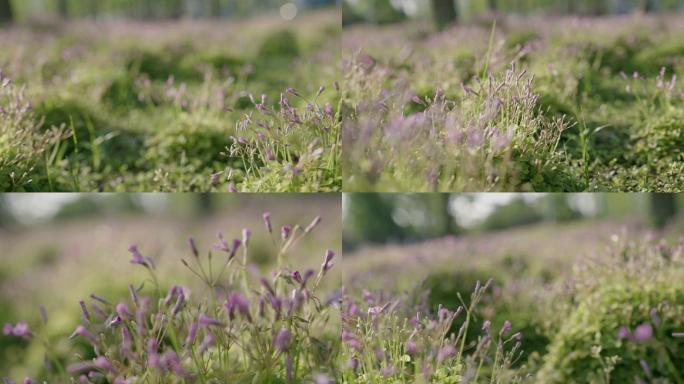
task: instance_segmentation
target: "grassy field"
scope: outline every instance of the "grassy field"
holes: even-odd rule
[[[678,80],[684,72],[684,45],[680,37],[684,28],[681,15],[663,16],[621,16],[601,18],[547,17],[542,19],[502,17],[497,21],[485,18],[435,34],[427,23],[415,22],[380,27],[356,26],[343,30],[344,84],[343,108],[344,184],[349,191],[682,191],[684,171],[684,94]]]
[[[267,377],[285,377],[283,356],[239,348],[235,343],[247,342],[257,331],[268,345],[282,324],[289,324],[299,343],[310,343],[308,336],[322,338],[321,347],[338,335],[337,315],[322,307],[312,308],[308,300],[301,310],[276,319],[258,314],[260,277],[272,280],[278,295],[286,304],[291,284],[278,276],[289,276],[294,271],[319,270],[328,249],[341,252],[340,204],[338,199],[322,197],[303,200],[292,197],[262,196],[258,199],[234,201],[205,219],[175,215],[94,218],[46,224],[21,231],[0,231],[0,243],[3,253],[0,263],[0,325],[27,321],[33,334],[27,339],[0,334],[0,380],[6,376],[16,379],[28,377],[49,382],[67,382],[70,376],[79,379],[79,371],[71,372],[67,368],[98,356],[106,356],[120,368],[122,376],[139,377],[142,382],[190,382],[189,378],[174,378],[137,359],[128,360],[113,349],[121,342],[120,328],[107,326],[118,303],[124,303],[132,312],[142,307],[131,301],[128,284],[134,285],[142,302],[144,296],[151,300],[149,309],[161,314],[171,309],[162,304],[172,286],[182,286],[188,303],[172,324],[164,324],[169,334],[176,328],[175,339],[159,337],[160,353],[172,343],[189,372],[201,376],[200,383],[218,377],[232,377],[235,382],[250,382],[256,371],[261,371],[263,382],[269,382]],[[254,322],[216,334],[217,348],[202,354],[202,365],[197,362],[205,331],[198,332],[193,358],[174,343],[185,336],[191,323],[197,320],[199,313],[228,320],[227,313],[223,313],[224,294],[240,292],[249,299]],[[322,301],[341,286],[341,270],[333,268],[314,286],[309,284],[310,296]],[[328,372],[328,366],[317,366],[311,358],[316,349],[303,347],[298,357],[299,377]],[[85,339],[67,339],[81,322],[109,342],[108,347],[88,345]],[[233,238],[242,240],[238,253],[223,274],[219,272],[228,255],[214,244],[222,244],[216,233],[223,232],[230,249],[234,249]],[[134,243],[142,254],[154,260],[154,280],[145,266],[131,264],[132,257],[128,249]],[[317,316],[305,331],[293,323],[291,316],[306,316],[309,310]],[[268,234],[261,214],[270,211],[273,234]],[[304,237],[301,231],[310,225],[318,215],[323,220]],[[78,301],[84,300],[92,319],[85,320]],[[194,237],[199,256],[195,258],[186,239]],[[251,363],[240,360],[247,352],[262,360]],[[246,248],[242,231],[244,227],[252,229]],[[281,225],[291,227],[290,236],[283,240]],[[92,293],[113,303],[109,306],[91,298]],[[40,305],[46,310],[48,322],[41,320]],[[142,348],[133,351],[142,358],[148,358]],[[108,314],[101,319],[93,304]],[[133,332],[138,349],[142,335]],[[183,265],[183,258],[202,278]],[[243,289],[243,277],[250,288]],[[220,358],[216,355],[221,348],[225,348]],[[238,321],[233,319],[229,321],[234,328]],[[149,369],[148,376],[143,379],[143,371]],[[280,271],[280,275],[271,275],[270,271]],[[204,276],[212,276],[208,284]],[[136,328],[129,322],[131,332]]]
[[[609,383],[640,382],[678,383],[682,381],[684,341],[684,288],[681,284],[683,273],[682,220],[659,233],[654,233],[635,220],[617,221],[582,221],[569,224],[543,224],[490,233],[432,240],[416,244],[366,247],[344,256],[344,285],[358,297],[392,303],[389,316],[404,319],[427,311],[455,310],[459,315],[446,324],[451,337],[439,345],[447,345],[456,337],[455,349],[448,360],[452,381],[443,376],[433,382]],[[410,362],[401,359],[406,347],[386,360],[395,367],[395,375],[383,376],[381,367],[363,366],[363,374],[378,377],[374,382],[423,382]],[[403,321],[392,320],[395,327],[384,338],[402,343],[424,334],[415,331]]]
[[[289,23],[270,15],[241,21],[136,22],[132,21],[68,22],[34,21],[0,31],[0,191],[332,191],[341,190],[340,145],[338,65],[340,54],[339,12],[333,9],[307,13]]]

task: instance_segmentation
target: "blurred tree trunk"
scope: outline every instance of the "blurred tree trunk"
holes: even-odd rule
[[[497,0],[488,0],[488,7],[489,11],[494,12],[496,12],[498,8],[497,4]]]
[[[222,14],[221,0],[211,0],[211,8],[210,13],[211,17],[216,18],[221,18]]]
[[[442,30],[451,24],[455,24],[458,20],[458,16],[457,7],[454,0],[431,0],[432,9],[433,17],[435,24],[438,30]]]
[[[607,2],[604,0],[593,0],[592,3],[591,13],[595,16],[603,16],[607,14]]]
[[[653,193],[650,197],[651,223],[657,228],[663,228],[677,213],[676,195],[665,193]]]
[[[182,0],[172,0],[169,5],[169,14],[170,18],[174,19],[178,19],[182,17],[184,14],[184,1]]]
[[[570,14],[574,14],[577,12],[576,1],[577,0],[566,0],[567,2],[567,12]]]
[[[440,235],[456,235],[459,231],[458,227],[455,221],[450,212],[451,194],[447,193],[440,193],[439,196],[440,203],[439,206],[439,212],[440,212],[444,230]]]
[[[67,0],[58,0],[57,5],[57,11],[60,18],[65,19],[69,17],[69,11],[68,4]]]
[[[152,0],[142,0],[142,18],[145,19],[152,19],[154,15],[154,11],[152,3]]]
[[[656,11],[656,1],[654,0],[642,0],[642,6],[641,8],[644,13],[651,13]]]
[[[213,195],[209,193],[201,193],[196,195],[196,211],[199,216],[206,216],[211,215],[214,204]]]
[[[12,6],[11,8],[10,0],[0,0],[0,23],[11,22],[12,22],[14,18],[13,15]]]
[[[97,18],[99,13],[99,1],[101,0],[89,0],[89,13],[92,18]]]

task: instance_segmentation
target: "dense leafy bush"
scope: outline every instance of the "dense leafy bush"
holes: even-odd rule
[[[653,246],[629,242],[615,248],[612,253],[582,266],[565,287],[561,296],[567,299],[551,304],[556,315],[546,319],[555,323],[550,330],[551,343],[538,377],[541,381],[550,383],[583,382],[627,382],[637,380],[668,380],[664,382],[677,382],[682,380],[684,338],[676,337],[684,327],[684,287],[681,283],[684,275],[684,243],[672,248],[662,245]]]

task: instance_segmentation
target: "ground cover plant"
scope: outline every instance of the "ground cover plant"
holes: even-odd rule
[[[81,302],[81,322],[69,337],[69,346],[64,346],[65,340],[51,340],[45,337],[52,319],[49,312],[42,312],[43,325],[29,324],[24,321],[3,325],[4,337],[12,337],[41,345],[46,359],[41,371],[34,374],[39,381],[64,382],[72,378],[79,382],[264,382],[302,382],[309,379],[323,382],[334,373],[335,345],[339,343],[339,334],[335,325],[335,283],[326,283],[336,260],[335,251],[329,250],[320,256],[321,264],[315,268],[295,269],[289,256],[300,242],[319,226],[322,218],[318,217],[305,226],[287,225],[276,227],[269,213],[263,213],[264,229],[272,239],[275,271],[264,274],[252,263],[250,245],[253,233],[246,227],[235,240],[220,234],[210,251],[190,237],[187,242],[187,256],[181,259],[183,265],[202,282],[203,288],[193,290],[183,285],[161,285],[158,276],[157,263],[135,244],[128,248],[132,267],[145,269],[150,275],[142,282],[131,282],[122,292],[128,290],[128,295],[113,297],[92,294]]]
[[[384,26],[354,25],[343,30],[344,85],[343,110],[344,180],[348,190],[361,191],[682,191],[684,162],[682,155],[684,95],[679,79],[683,74],[682,16],[616,16],[596,18],[580,17],[519,17],[496,14],[435,33],[430,24],[414,21]]]
[[[507,323],[498,328],[487,325],[478,330],[470,330],[469,323],[474,310],[491,287],[491,281],[478,282],[463,307],[453,310],[442,307],[434,310],[421,300],[422,292],[389,296],[382,292],[359,291],[342,289],[336,252],[329,250],[314,258],[294,259],[300,244],[316,236],[322,219],[316,216],[308,225],[278,225],[278,220],[268,212],[261,215],[262,230],[273,246],[269,255],[274,268],[270,273],[254,264],[253,232],[246,228],[234,240],[220,233],[211,247],[193,238],[188,239],[180,263],[195,280],[194,284],[177,283],[167,278],[159,259],[150,257],[145,248],[133,244],[128,249],[130,266],[147,276],[104,294],[87,294],[70,308],[80,313],[80,322],[65,334],[55,332],[65,320],[60,312],[53,313],[41,306],[35,321],[17,320],[3,324],[2,345],[23,354],[19,362],[40,361],[39,367],[23,383],[72,381],[88,383],[220,382],[257,383],[461,382],[465,380],[507,382],[513,377],[510,368],[520,354],[522,336]],[[293,260],[319,260],[314,268],[300,267]],[[468,338],[477,337],[478,347],[473,349]],[[450,328],[458,322],[462,330],[455,334]]]
[[[341,189],[339,95],[337,71],[340,29],[338,11],[325,9],[302,14],[295,21],[285,21],[276,15],[224,21],[191,20],[179,21],[81,20],[63,21],[38,19],[0,28],[0,63],[2,87],[0,98],[0,191],[336,191]]]
[[[682,351],[684,347],[684,288],[681,284],[683,270],[684,240],[677,240],[677,234],[681,234],[681,223],[658,235],[638,226],[623,227],[609,221],[523,227],[484,234],[438,239],[415,244],[363,247],[352,253],[346,253],[344,259],[345,285],[388,291],[426,292],[418,301],[430,308],[445,308],[452,311],[469,304],[468,294],[479,280],[491,278],[489,289],[483,293],[471,315],[470,328],[457,321],[452,330],[470,329],[475,333],[484,328],[512,327],[512,333],[521,333],[522,346],[507,369],[507,378],[502,382],[561,383],[611,383],[640,382],[677,383],[682,381]],[[466,347],[477,348],[478,336],[467,336]]]

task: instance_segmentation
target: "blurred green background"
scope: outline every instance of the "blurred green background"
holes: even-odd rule
[[[508,14],[513,15],[553,15],[568,14],[602,16],[612,14],[671,12],[684,9],[684,2],[680,0],[343,0],[343,24],[347,25],[365,22],[379,24],[393,23],[412,18],[432,18],[436,25],[441,28],[449,24],[464,21],[476,21],[484,15]]]
[[[334,5],[337,0],[226,0],[73,0],[0,0],[0,20],[5,19],[25,20],[38,17],[89,18],[112,18],[175,19],[185,17],[200,18],[204,17],[221,18],[237,18],[277,10],[286,5],[303,9]],[[287,12],[288,7],[282,11]]]
[[[341,217],[340,196],[336,194],[301,195],[297,194],[221,195],[211,194],[0,194],[0,324],[27,320],[43,337],[53,341],[57,351],[70,358],[78,351],[63,342],[79,322],[80,311],[78,301],[94,293],[115,301],[128,297],[128,284],[139,284],[149,278],[144,270],[130,264],[129,244],[138,244],[143,255],[154,257],[164,291],[173,284],[189,286],[196,297],[205,294],[205,289],[195,276],[182,266],[180,259],[191,255],[185,240],[190,236],[195,237],[203,258],[217,241],[217,232],[222,231],[229,242],[234,238],[241,238],[242,227],[251,228],[253,233],[248,256],[249,262],[265,273],[274,267],[281,226],[298,224],[305,227],[317,216],[323,217],[320,226],[301,241],[285,259],[290,268],[319,268],[327,248],[341,254]],[[28,342],[0,335],[0,375],[17,378],[32,375],[43,370],[44,348],[36,341]],[[335,267],[325,282],[331,290],[339,288],[341,272]],[[274,229],[272,240],[265,229],[261,214],[266,211],[271,212]],[[39,305],[45,305],[49,319],[47,325],[41,326]],[[215,264],[222,262],[222,254],[213,251]]]
[[[421,194],[395,194],[353,193],[343,196],[344,242],[345,250],[351,250],[368,243],[409,243],[447,236],[463,236],[533,225],[559,223],[586,223],[604,221],[635,223],[647,228],[664,229],[667,225],[684,227],[678,207],[684,207],[684,194],[620,194],[598,193],[556,194],[531,193],[527,194],[505,193]]]

